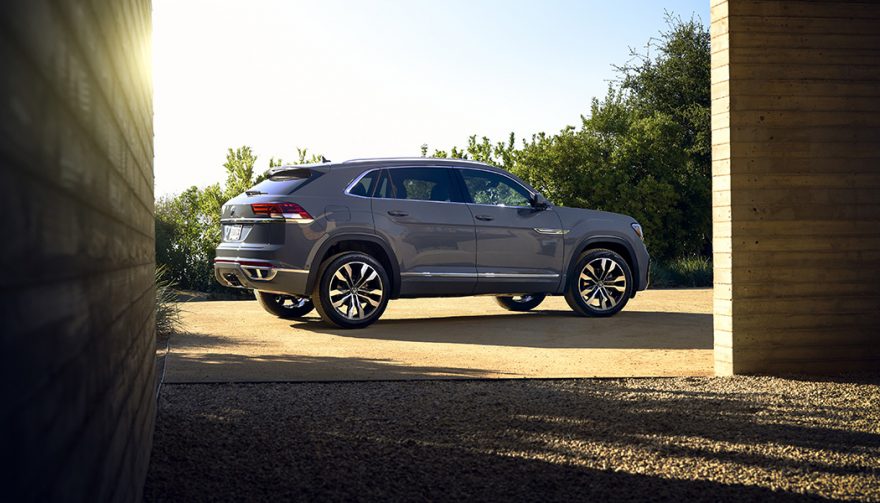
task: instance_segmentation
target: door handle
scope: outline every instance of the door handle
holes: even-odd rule
[[[403,217],[408,216],[408,213],[403,211],[393,210],[389,210],[387,213],[391,216],[399,217]]]
[[[488,215],[477,215],[474,217],[478,220],[485,221],[492,221],[494,218]]]

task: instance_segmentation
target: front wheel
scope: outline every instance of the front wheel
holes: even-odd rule
[[[307,297],[303,297],[292,295],[283,295],[267,292],[255,291],[255,295],[260,305],[268,312],[282,319],[294,319],[303,317],[314,309],[312,301]]]
[[[632,274],[629,265],[618,253],[605,249],[592,249],[584,253],[578,260],[574,269],[574,274],[569,279],[565,294],[565,298],[570,307],[579,315],[584,316],[605,317],[614,315],[624,307],[631,296],[634,287]]]
[[[503,308],[510,311],[523,312],[533,309],[543,302],[545,298],[545,294],[522,294],[524,295],[508,296],[499,296],[495,297],[496,302]]]
[[[390,292],[390,283],[384,267],[372,257],[363,253],[351,252],[333,257],[323,268],[312,297],[314,303],[323,320],[341,328],[363,328],[375,322],[383,313],[387,305]]]

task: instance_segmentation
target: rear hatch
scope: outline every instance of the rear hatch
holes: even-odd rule
[[[284,223],[288,221],[309,222],[313,217],[289,197],[322,174],[323,170],[306,167],[285,167],[272,170],[269,177],[226,203],[223,207],[221,214],[222,232],[221,236],[224,243],[248,242],[255,243],[284,243]]]

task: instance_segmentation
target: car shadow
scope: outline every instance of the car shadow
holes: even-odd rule
[[[383,319],[364,329],[352,330],[333,328],[317,319],[306,319],[290,324],[292,328],[348,338],[405,341],[409,342],[471,344],[543,348],[672,349],[713,349],[713,330],[712,315],[699,313],[626,311],[609,318],[587,318],[575,316],[568,311],[545,311],[478,316],[472,315],[423,318]]]
[[[334,381],[340,379],[340,369],[344,369],[345,380],[350,381],[383,379],[388,380],[451,379],[465,379],[484,378],[496,372],[484,369],[433,365],[418,365],[404,364],[392,359],[271,354],[249,355],[230,353],[187,354],[176,353],[171,356],[171,369],[165,381],[169,384],[194,383],[313,381]]]

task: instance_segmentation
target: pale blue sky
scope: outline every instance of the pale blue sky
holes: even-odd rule
[[[594,96],[603,96],[615,74],[611,65],[626,62],[629,46],[640,47],[665,27],[664,10],[686,17],[696,15],[708,24],[709,0],[625,1],[386,1],[154,0],[153,53],[155,116],[155,171],[157,196],[223,180],[225,148],[249,144],[259,156],[258,169],[265,169],[271,156],[294,160],[298,146],[337,161],[354,157],[418,155],[422,142],[434,149],[464,144],[471,133],[503,140],[511,130],[521,137],[540,131],[553,132],[578,121]]]

